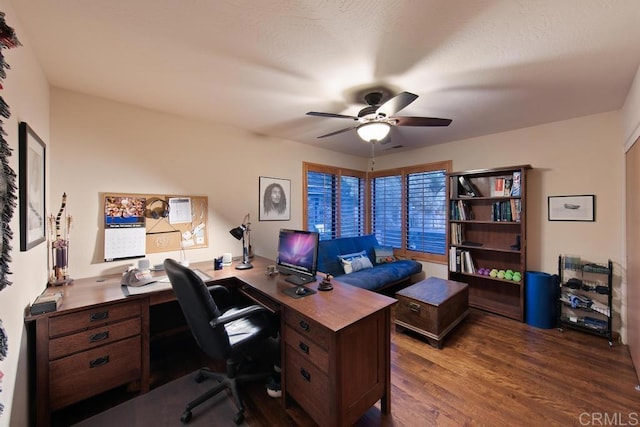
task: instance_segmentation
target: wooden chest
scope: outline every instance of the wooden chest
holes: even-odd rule
[[[396,330],[401,331],[405,329],[411,330],[427,338],[432,345],[441,348],[443,339],[468,313],[468,284],[439,278],[431,277],[395,293],[398,300],[395,319]]]

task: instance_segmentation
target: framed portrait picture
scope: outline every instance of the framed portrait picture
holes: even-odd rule
[[[32,130],[26,122],[19,122],[19,186],[20,232],[20,251],[26,251],[36,246],[45,240],[46,227],[45,200],[45,178],[46,146],[39,136]]]
[[[578,221],[595,222],[595,195],[575,195],[573,196],[548,196],[548,221]]]
[[[260,176],[259,179],[259,221],[290,220],[290,180],[277,178],[265,177]]]

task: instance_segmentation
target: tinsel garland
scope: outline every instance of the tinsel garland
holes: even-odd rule
[[[16,191],[16,174],[10,166],[8,159],[12,155],[12,150],[4,137],[3,121],[0,118],[0,201],[3,207],[0,213],[0,228],[2,231],[2,238],[0,254],[0,291],[12,283],[6,278],[10,273],[9,266],[11,259],[10,252],[12,248],[11,241],[13,237],[13,233],[9,226],[14,213],[17,198]],[[5,14],[0,11],[0,50],[16,47],[21,45],[17,38],[14,30],[5,23]],[[6,118],[10,117],[9,107],[1,96],[0,98],[0,116]],[[10,69],[9,65],[5,62],[4,55],[0,54],[0,77],[4,78],[6,75],[5,69]]]
[[[12,283],[6,278],[10,273],[9,266],[11,259],[10,253],[13,234],[10,224],[17,203],[16,186],[16,174],[9,164],[8,158],[12,155],[12,150],[4,137],[6,133],[3,128],[4,123],[0,118],[0,201],[2,208],[0,215],[0,227],[2,234],[0,256],[0,291]],[[6,24],[4,12],[0,12],[0,80],[6,77],[6,69],[10,69],[1,50],[21,46],[13,29]],[[8,338],[0,320],[0,362],[6,358],[8,350]],[[8,104],[0,96],[0,116],[7,118],[11,117]],[[3,412],[4,406],[0,401],[0,416]],[[0,369],[0,385],[4,374]],[[0,81],[0,89],[2,89],[2,85]]]

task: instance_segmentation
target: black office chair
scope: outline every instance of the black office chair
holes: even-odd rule
[[[244,421],[244,407],[239,396],[237,384],[265,378],[271,374],[271,370],[258,373],[239,375],[240,366],[249,359],[251,354],[272,355],[272,359],[267,366],[271,369],[276,361],[274,356],[277,346],[273,338],[277,333],[277,323],[266,308],[256,305],[240,308],[234,307],[221,311],[211,294],[216,294],[216,300],[229,299],[229,292],[227,288],[217,285],[207,287],[197,274],[172,259],[165,259],[164,266],[168,277],[175,292],[185,318],[197,343],[207,356],[213,359],[226,362],[226,373],[217,373],[206,367],[199,370],[195,378],[198,383],[208,378],[213,378],[219,381],[217,385],[188,404],[181,417],[182,423],[188,423],[192,417],[192,409],[223,390],[230,389],[238,409],[233,421],[238,425]]]

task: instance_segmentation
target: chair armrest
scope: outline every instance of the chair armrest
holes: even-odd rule
[[[232,313],[227,314],[223,314],[216,319],[211,320],[209,323],[214,328],[219,325],[228,323],[235,320],[245,317],[252,314],[260,312],[269,313],[267,309],[261,306],[257,305],[252,305],[239,310]]]

